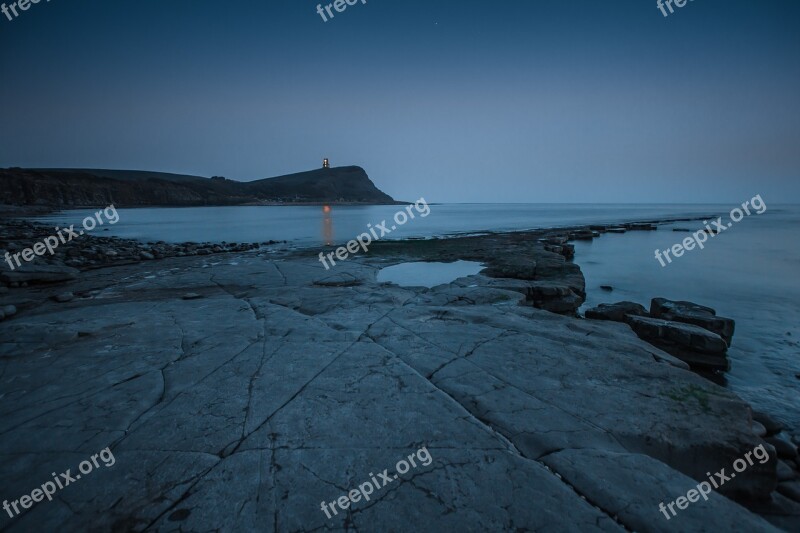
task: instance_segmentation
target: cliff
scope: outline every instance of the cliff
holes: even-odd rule
[[[392,198],[378,189],[360,166],[321,169],[249,182],[241,182],[218,177],[213,178],[142,171],[84,169],[0,169],[0,204],[30,206],[75,207],[115,205],[119,207],[148,206],[199,206],[292,203],[345,203],[390,204],[395,203]]]

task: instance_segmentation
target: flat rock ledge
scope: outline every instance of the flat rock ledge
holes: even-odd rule
[[[644,340],[684,361],[699,370],[726,371],[730,369],[730,363],[726,355],[731,342],[735,326],[732,319],[717,316],[714,309],[689,302],[673,301],[662,298],[653,298],[649,314],[644,307],[637,303],[625,301],[612,304],[601,304],[584,312],[587,319],[621,322],[628,324],[637,335]]]
[[[213,257],[181,257],[89,271],[65,284],[11,289],[0,304],[17,302],[22,310],[0,324],[0,440],[3,499],[16,499],[101,450],[110,446],[115,465],[98,469],[15,518],[2,517],[6,531],[206,531],[414,530],[419,531],[700,531],[724,528],[772,532],[776,527],[738,502],[763,505],[759,512],[787,531],[799,524],[800,513],[788,497],[776,493],[777,457],[755,464],[711,496],[667,520],[658,509],[762,443],[766,431],[740,398],[692,373],[686,363],[638,338],[626,324],[575,319],[532,307],[527,290],[531,282],[560,282],[578,295],[583,277],[533,236],[515,243],[492,236],[469,243],[470,254],[459,253],[462,245],[396,244],[325,271],[315,255],[250,252]],[[404,257],[486,258],[498,243],[532,252],[515,258],[500,255],[482,274],[430,289],[377,284],[376,271]],[[424,446],[434,460],[403,475],[372,496],[329,518],[320,510],[321,502],[331,502]],[[75,297],[64,303],[49,299],[68,290]],[[503,268],[515,277],[496,276]]]

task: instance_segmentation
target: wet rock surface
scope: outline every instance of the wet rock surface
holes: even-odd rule
[[[277,240],[260,243],[189,243],[143,242],[115,237],[105,237],[101,235],[102,228],[98,227],[92,233],[75,237],[67,236],[65,242],[59,242],[52,254],[45,250],[43,254],[33,256],[33,260],[26,262],[21,255],[15,259],[13,255],[42,242],[46,237],[58,235],[54,227],[15,219],[3,219],[0,228],[0,249],[12,254],[10,265],[7,259],[0,263],[0,281],[13,286],[25,283],[59,283],[75,279],[79,271],[113,265],[137,263],[143,260],[247,251],[280,244]]]
[[[325,272],[314,251],[291,253],[239,252],[203,257],[178,257],[86,271],[67,283],[11,288],[0,303],[15,301],[22,310],[0,324],[0,439],[3,498],[16,499],[87,458],[109,445],[115,457],[114,466],[100,468],[19,516],[2,522],[6,531],[58,530],[355,530],[394,529],[429,531],[470,530],[673,530],[658,508],[660,502],[677,498],[764,441],[755,432],[750,408],[734,395],[692,373],[684,362],[638,338],[626,324],[582,320],[535,308],[537,291],[580,298],[584,287],[580,271],[533,234],[387,244]],[[770,532],[772,525],[740,503],[773,502],[764,516],[784,528],[800,524],[789,481],[777,486],[777,460],[772,453],[769,462],[754,464],[706,502],[694,504],[675,518],[685,530],[703,530],[710,522]],[[377,284],[378,269],[405,260],[444,260],[482,260],[488,267],[481,274],[429,289]],[[332,501],[424,446],[432,454],[432,464],[414,468],[372,496],[329,519],[319,504]],[[75,297],[64,304],[50,299],[68,291]]]
[[[655,298],[651,302],[650,316],[695,325],[718,334],[724,339],[726,343],[730,346],[736,325],[732,319],[717,316],[714,309],[690,302],[680,301],[672,301],[662,298]]]
[[[675,302],[661,298],[653,298],[649,314],[644,307],[637,303],[625,301],[612,304],[601,304],[585,311],[586,319],[615,321],[628,324],[639,337],[664,350],[702,371],[727,371],[731,367],[726,355],[736,325],[732,319],[717,317],[714,309],[689,302]]]
[[[618,322],[626,322],[627,315],[638,316],[647,316],[648,312],[643,306],[634,302],[624,301],[611,304],[601,304],[594,308],[588,309],[585,313],[586,319],[599,320],[606,320]]]

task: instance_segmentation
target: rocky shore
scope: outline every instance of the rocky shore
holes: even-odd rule
[[[53,254],[46,253],[29,262],[21,262],[21,266],[17,266],[13,258],[0,265],[0,281],[12,288],[24,287],[29,284],[65,282],[76,279],[79,271],[116,265],[131,264],[174,257],[199,256],[250,251],[287,243],[283,241],[268,241],[261,243],[198,243],[190,242],[173,244],[162,241],[154,242],[140,242],[135,240],[91,235],[83,235],[65,243],[59,243]],[[54,228],[44,225],[16,219],[7,219],[0,226],[0,249],[13,255],[54,234]]]
[[[0,426],[2,498],[12,500],[109,445],[117,463],[15,518],[5,518],[2,529],[195,530],[199,529],[292,531],[317,529],[470,530],[574,530],[653,531],[731,529],[796,531],[800,526],[797,436],[768,415],[755,412],[737,396],[692,372],[687,351],[718,357],[733,339],[733,322],[698,304],[654,299],[649,310],[628,302],[576,316],[585,298],[585,283],[570,242],[614,232],[655,230],[658,222],[372,244],[369,253],[324,271],[313,250],[289,250],[280,243],[242,244],[146,243],[87,235],[17,270],[0,269],[0,309],[14,308],[0,325]],[[329,520],[319,507],[424,445],[435,460],[429,468],[409,473],[370,502],[362,502]],[[379,269],[405,261],[450,261],[477,260],[487,267],[479,274],[430,289],[377,283]],[[755,464],[714,492],[667,521],[658,504],[670,502],[763,443],[770,461]],[[0,230],[0,247],[10,251],[28,247],[53,229],[24,222],[5,221]]]

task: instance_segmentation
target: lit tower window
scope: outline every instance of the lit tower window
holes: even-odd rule
[[[330,168],[329,161],[329,159],[328,158],[324,158],[323,161],[323,168],[328,169],[326,168]]]

